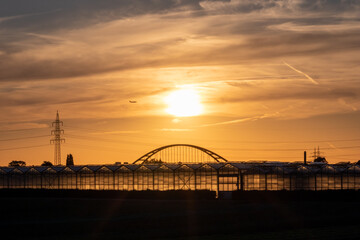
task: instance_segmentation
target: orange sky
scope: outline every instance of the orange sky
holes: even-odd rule
[[[68,153],[72,153],[76,164],[101,164],[127,161],[132,162],[145,153],[163,145],[178,143],[193,144],[210,149],[231,161],[261,160],[282,161],[302,161],[304,149],[311,152],[314,147],[320,146],[329,163],[360,160],[360,70],[360,26],[358,15],[360,4],[355,1],[328,0],[324,1],[299,0],[295,1],[201,1],[197,0],[157,1],[136,0],[132,1],[88,1],[82,0],[51,2],[39,0],[17,2],[5,0],[0,3],[0,64],[0,166],[6,165],[12,160],[24,160],[29,165],[37,165],[45,161],[53,161],[53,146],[49,144],[51,125],[58,109],[64,125],[66,143],[62,147],[62,163]],[[166,96],[184,87],[197,91],[203,110],[201,115],[189,117],[176,117],[167,112]]]

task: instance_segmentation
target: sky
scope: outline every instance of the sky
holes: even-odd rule
[[[54,146],[50,144],[52,125],[58,110],[63,124],[65,143],[61,145],[62,163],[70,152],[73,156],[75,164],[109,164],[117,162],[133,162],[142,155],[161,146],[178,143],[197,145],[213,151],[230,161],[266,160],[271,161],[302,161],[304,149],[310,157],[314,147],[319,147],[329,163],[354,162],[360,159],[360,4],[357,0],[231,0],[218,1],[186,0],[62,0],[1,0],[0,8],[0,166],[6,166],[11,160],[23,160],[29,165],[37,165],[54,159]],[[201,109],[195,116],[178,116],[169,110],[169,96],[184,89],[194,92]]]

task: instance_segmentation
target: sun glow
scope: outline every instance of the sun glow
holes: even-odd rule
[[[193,89],[184,88],[173,92],[170,94],[164,99],[168,106],[166,110],[166,112],[175,116],[179,117],[183,117],[196,116],[201,114],[203,110],[198,93]]]

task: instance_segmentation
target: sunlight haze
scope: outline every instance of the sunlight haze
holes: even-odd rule
[[[0,2],[0,157],[0,166],[7,166],[11,160],[23,160],[29,165],[38,165],[45,161],[54,161],[54,146],[50,144],[52,125],[58,109],[63,126],[65,143],[61,145],[62,163],[71,152],[76,164],[108,164],[118,162],[132,162],[149,151],[168,144],[191,144],[212,150],[230,161],[302,161],[305,149],[311,157],[313,149],[319,146],[329,163],[354,162],[360,160],[360,34],[359,21],[360,3],[356,1],[281,1],[220,0],[154,1],[141,0],[127,1],[87,1],[83,0],[65,1],[15,1],[5,0]]]
[[[176,90],[168,95],[165,99],[165,102],[168,104],[168,108],[166,110],[168,113],[178,117],[187,117],[199,115],[202,113],[202,105],[201,105],[198,93],[194,90],[193,89],[189,89],[183,88],[185,89]]]

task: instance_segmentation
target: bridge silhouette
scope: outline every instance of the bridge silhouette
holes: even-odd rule
[[[101,190],[139,191],[146,190],[166,191],[171,190],[207,190],[219,192],[225,192],[241,190],[245,191],[288,190],[342,190],[347,189],[360,190],[360,164],[345,164],[341,165],[324,163],[280,162],[230,162],[216,153],[203,147],[187,144],[173,144],[157,148],[143,155],[131,164],[125,162],[116,164],[100,165],[86,165],[66,166],[62,165],[50,166],[6,167],[0,167],[0,188],[62,189]]]
[[[170,163],[195,163],[218,162],[229,162],[225,158],[214,152],[205,148],[194,145],[186,144],[171,144],[173,145],[168,145],[157,148],[145,154],[132,163],[134,164],[145,163],[163,162]]]

